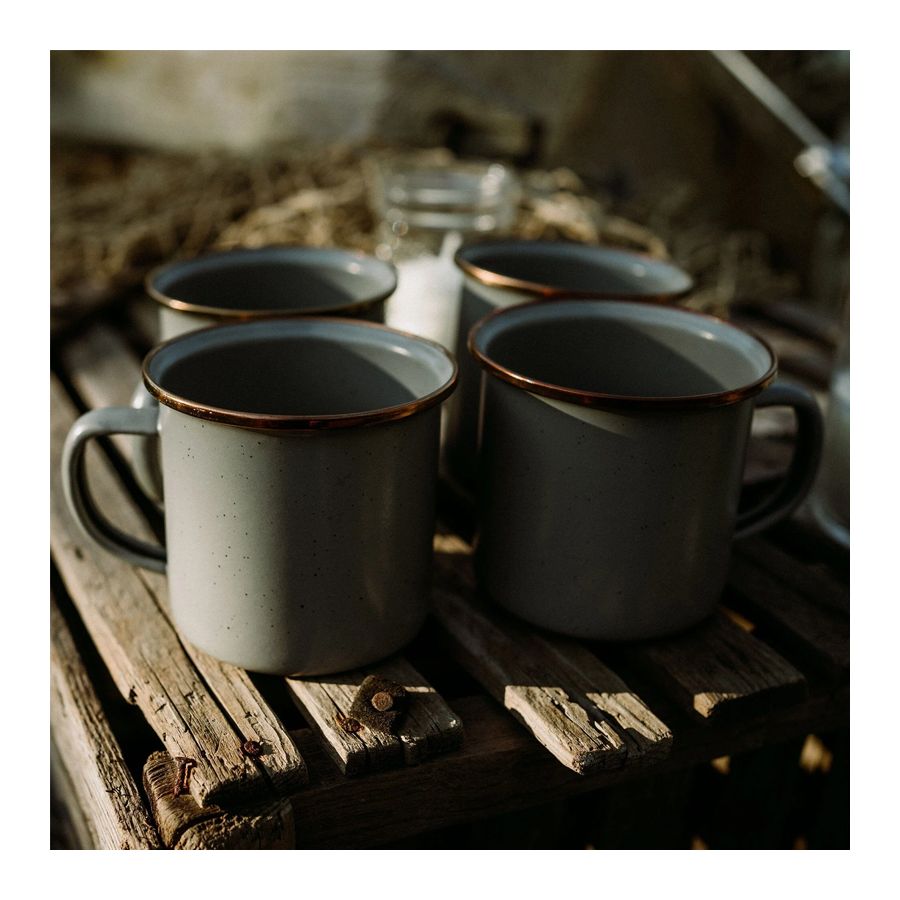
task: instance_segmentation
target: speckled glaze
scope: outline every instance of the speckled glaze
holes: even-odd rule
[[[521,306],[490,316],[473,331],[470,346],[489,367],[484,372],[479,477],[479,519],[476,559],[479,580],[487,595],[509,611],[537,625],[576,637],[616,641],[651,638],[674,633],[697,623],[713,611],[724,586],[732,538],[760,530],[793,511],[810,487],[821,447],[821,419],[814,398],[795,387],[772,384],[776,360],[767,346],[747,333],[720,320],[682,310],[641,303],[562,301]],[[756,509],[737,515],[743,468],[754,406],[790,404],[798,414],[799,438],[791,470],[781,490]],[[577,392],[562,400],[559,390]]]
[[[387,328],[347,320],[293,319],[220,327],[183,336],[156,349],[144,364],[148,388],[161,394],[158,414],[146,409],[102,410],[107,418],[95,428],[90,412],[71,434],[64,467],[70,505],[89,536],[131,562],[167,571],[172,617],[186,639],[216,658],[259,672],[304,675],[323,674],[363,666],[397,651],[415,635],[428,611],[440,406],[455,384],[455,364],[440,346]],[[127,429],[158,428],[165,488],[166,561],[110,533],[85,509],[83,476],[78,459],[87,436]],[[294,357],[319,373],[321,388],[304,371],[279,373],[280,361]],[[248,372],[222,385],[235,360],[247,357]],[[247,426],[214,420],[234,414],[247,417]],[[221,402],[231,391],[237,400],[231,408]],[[109,420],[110,412],[124,417],[125,423]]]
[[[151,271],[145,281],[146,293],[158,303],[160,341],[165,341],[192,331],[216,325],[276,317],[316,315],[348,317],[383,323],[385,302],[397,287],[397,272],[393,265],[356,252],[341,249],[289,246],[232,249],[166,264]],[[137,482],[147,496],[159,503],[163,500],[158,445],[154,438],[132,438],[133,468]],[[150,408],[156,404],[139,383],[132,397],[132,406]]]
[[[488,241],[462,246],[454,259],[464,275],[460,301],[456,351],[460,369],[459,387],[447,410],[447,426],[444,451],[449,472],[462,485],[473,486],[475,477],[480,375],[478,368],[468,355],[466,344],[470,330],[483,317],[496,310],[540,299],[548,300],[563,297],[590,299],[651,299],[669,303],[688,292],[694,285],[689,275],[670,263],[618,249],[559,242],[533,241]]]

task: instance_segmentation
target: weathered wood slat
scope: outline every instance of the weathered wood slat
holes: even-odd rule
[[[850,605],[849,590],[837,582],[825,566],[816,564],[803,564],[764,538],[755,537],[735,542],[733,555],[744,557],[814,603],[849,616]]]
[[[434,755],[456,749],[463,743],[463,728],[461,720],[427,681],[403,657],[394,658],[363,670],[318,678],[289,678],[287,682],[292,695],[304,716],[323,738],[326,748],[343,772],[348,775],[405,765],[415,765]],[[351,734],[340,725],[348,714],[357,690],[365,677],[372,674],[379,675],[403,685],[410,695],[410,701],[396,735],[384,734],[365,727]]]
[[[631,645],[629,649],[630,658],[647,671],[660,687],[679,703],[705,719],[741,713],[776,702],[788,703],[804,696],[807,686],[804,676],[772,649],[736,624],[719,609],[712,617],[684,634],[673,638]]]
[[[434,614],[451,655],[526,727],[562,764],[580,773],[666,755],[673,744],[671,732],[627,685],[585,648],[572,641],[553,638],[516,623],[510,617],[484,607],[473,597],[469,548],[463,541],[442,535],[437,539],[439,583],[434,590]]]
[[[160,833],[166,846],[174,849],[294,849],[292,805],[286,800],[267,800],[236,810],[226,811],[216,806],[200,807],[190,795],[173,796],[178,767],[168,754],[158,752],[150,755],[143,772],[143,783]]]
[[[835,680],[848,678],[850,661],[849,638],[849,620],[846,615],[816,604],[792,589],[755,564],[740,556],[734,556],[729,576],[729,588],[740,597],[741,606],[755,621],[773,628],[792,650]]]
[[[310,785],[293,798],[297,847],[372,847],[425,831],[521,809],[646,776],[649,771],[638,766],[599,770],[582,776],[561,765],[488,697],[464,697],[454,702],[466,723],[467,741],[458,752],[433,759],[427,766],[376,773],[357,779],[344,779],[319,747],[316,737],[308,730],[294,735],[311,769]],[[653,767],[652,773],[672,772],[730,753],[735,754],[802,735],[834,729],[849,716],[847,688],[841,688],[838,696],[814,696],[796,705],[760,711],[736,722],[698,723],[680,731],[671,754]]]
[[[307,776],[304,763],[289,734],[244,670],[217,660],[184,641],[185,650],[244,739],[258,741],[263,747],[263,754],[255,761],[266,773],[278,794],[287,794],[304,784]],[[63,354],[63,361],[71,367],[71,380],[88,406],[97,407],[127,403],[138,380],[139,367],[137,358],[122,337],[108,326],[98,324],[87,331],[83,339]],[[115,501],[117,519],[125,530],[145,540],[154,539],[145,519],[125,491],[121,490]],[[136,569],[138,576],[156,596],[162,611],[168,617],[167,579],[157,573]]]
[[[171,755],[192,758],[196,763],[188,786],[200,805],[268,790],[263,773],[240,752],[243,739],[223,714],[136,570],[117,558],[94,547],[78,531],[65,506],[59,470],[62,446],[77,413],[57,379],[51,379],[51,550],[72,599],[122,695],[138,706]],[[107,461],[91,446],[88,453],[88,465],[94,497],[102,508],[114,509],[121,503],[121,488]]]
[[[51,727],[55,744],[66,761],[66,772],[80,809],[88,820],[89,831],[98,849],[153,849],[160,847],[160,840],[152,824],[137,787],[124,761],[120,747],[108,724],[102,708],[68,627],[52,596],[50,606],[51,640]]]

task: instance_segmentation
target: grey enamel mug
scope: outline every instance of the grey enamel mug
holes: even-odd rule
[[[186,639],[216,658],[258,672],[300,675],[326,674],[365,665],[396,651],[414,636],[427,614],[441,405],[456,385],[456,365],[438,344],[374,324],[345,319],[310,318],[263,321],[198,330],[160,345],[145,358],[142,377],[158,408],[105,408],[82,415],[68,435],[63,458],[63,482],[68,504],[85,534],[103,547],[134,564],[167,573],[172,617]],[[89,438],[115,433],[159,435],[165,492],[165,549],[143,543],[117,530],[93,504],[84,474],[84,451]]]
[[[801,388],[774,381],[778,364],[765,342],[724,320],[679,308],[634,301],[563,301],[525,305],[491,314],[472,330],[468,347],[483,369],[476,562],[481,587],[494,602],[533,624],[579,638],[619,641],[659,637],[685,629],[713,613],[725,583],[732,539],[757,532],[789,514],[809,491],[821,453],[822,421],[815,399]],[[783,483],[759,507],[738,513],[744,463],[754,408],[776,405],[792,406],[798,423],[794,456]]]
[[[393,265],[351,250],[295,246],[271,246],[215,252],[162,265],[149,273],[144,281],[147,294],[158,304],[160,341],[208,326],[279,317],[310,316],[340,316],[383,322],[385,303],[397,287],[397,272]],[[133,467],[138,484],[150,498],[161,502],[162,491],[157,441],[138,437],[132,439]],[[154,399],[138,384],[131,403],[135,406],[154,406]]]
[[[145,279],[146,293],[159,304],[160,339],[164,341],[187,332],[211,325],[265,318],[301,316],[344,316],[383,322],[385,302],[397,287],[397,272],[393,265],[357,252],[342,249],[293,246],[269,246],[260,248],[244,248],[212,253],[163,265],[150,272]]]
[[[455,255],[455,262],[463,274],[459,311],[456,352],[460,368],[459,389],[448,407],[445,452],[447,470],[460,485],[468,487],[474,484],[477,458],[476,450],[480,376],[478,367],[469,357],[466,346],[469,331],[483,317],[496,310],[540,299],[554,300],[562,297],[584,299],[643,299],[670,304],[693,288],[692,277],[671,263],[617,248],[548,241],[486,241],[462,246]]]

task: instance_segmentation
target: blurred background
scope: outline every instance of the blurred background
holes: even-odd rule
[[[735,304],[795,300],[837,321],[848,292],[849,180],[849,51],[672,52],[452,51],[59,51],[51,54],[52,126],[52,318],[55,329],[138,284],[149,266],[214,247],[284,243],[348,246],[388,256],[397,250],[381,238],[391,199],[379,198],[379,172],[385,158],[421,150],[429,167],[466,159],[503,164],[515,175],[521,191],[512,197],[513,214],[478,230],[622,245],[673,258],[696,277],[699,287],[689,305],[722,312]]]

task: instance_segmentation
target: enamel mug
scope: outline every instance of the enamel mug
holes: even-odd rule
[[[713,613],[725,582],[732,538],[754,533],[788,515],[805,497],[815,474],[822,443],[822,418],[813,396],[798,387],[776,382],[776,358],[764,341],[721,319],[684,309],[634,301],[561,301],[526,305],[493,313],[474,328],[468,342],[473,357],[483,368],[476,564],[481,587],[494,602],[533,624],[576,637],[617,641],[659,637],[687,628]],[[759,507],[737,514],[753,409],[774,404],[793,407],[798,425],[794,456],[784,482]]]
[[[456,352],[460,368],[460,381],[457,393],[448,405],[445,444],[445,461],[449,474],[463,487],[472,487],[475,477],[480,375],[478,367],[467,354],[466,343],[470,329],[483,317],[496,310],[540,299],[548,300],[563,297],[583,299],[643,299],[670,304],[693,288],[692,277],[673,264],[644,255],[614,248],[551,241],[487,241],[462,246],[455,255],[455,262],[463,274],[459,311]]]
[[[101,546],[134,564],[167,573],[172,617],[185,639],[216,658],[257,672],[315,676],[366,665],[399,649],[414,636],[427,614],[441,405],[455,387],[456,365],[448,353],[437,344],[375,324],[345,319],[295,318],[217,327],[192,332],[158,346],[144,360],[143,377],[148,391],[160,402],[156,408],[110,408],[88,412],[73,425],[62,456],[66,500],[84,532]],[[112,526],[91,500],[84,470],[84,449],[89,438],[117,433],[159,436],[165,495],[165,549],[138,541]]]
[[[292,246],[270,246],[261,248],[244,248],[212,253],[163,265],[150,272],[144,281],[147,294],[158,303],[160,340],[164,341],[188,332],[213,325],[280,317],[309,316],[342,316],[383,322],[386,299],[397,289],[397,272],[393,265],[356,252],[341,249]],[[157,441],[138,437],[132,439],[132,466],[138,484],[152,500],[161,501],[162,491]],[[131,404],[137,407],[154,406],[154,401],[141,384],[137,386]]]

